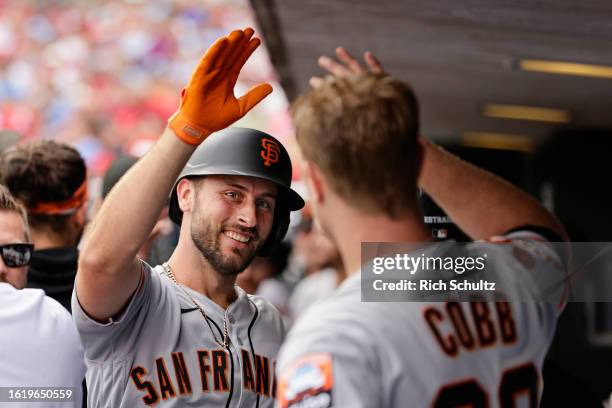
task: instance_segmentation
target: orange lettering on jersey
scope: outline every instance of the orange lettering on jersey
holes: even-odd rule
[[[516,341],[517,336],[516,331],[516,327],[515,322],[512,315],[512,310],[510,304],[507,302],[501,302],[495,302],[497,313],[499,328],[502,340],[506,344],[510,344]]]
[[[243,380],[244,388],[250,390],[255,391],[255,388],[253,372],[250,355],[247,350],[241,349],[242,360],[243,364]]]
[[[179,393],[182,395],[188,395],[192,393],[192,387],[188,371],[182,351],[172,353],[172,358],[176,377],[179,387]]]
[[[202,391],[205,392],[209,392],[210,390],[208,380],[208,376],[211,370],[209,363],[209,352],[206,350],[198,350],[198,358],[200,370],[201,377]]]
[[[440,388],[433,400],[431,408],[444,408],[448,407],[461,408],[482,408],[490,406],[489,397],[485,390],[475,378],[470,378],[447,384]]]
[[[490,312],[488,304],[479,300],[478,302],[470,302],[470,305],[474,322],[478,336],[480,347],[485,347],[493,345],[496,340],[496,334],[493,322],[490,317]]]
[[[255,362],[256,380],[256,392],[261,395],[270,396],[270,384],[269,359],[264,356],[255,355],[254,358]]]
[[[475,344],[470,328],[468,325],[463,309],[460,303],[456,302],[448,302],[446,305],[446,309],[447,313],[450,317],[452,323],[456,334],[462,346],[469,350],[473,349]]]
[[[449,334],[446,339],[444,339],[438,327],[438,325],[444,321],[444,317],[441,312],[434,307],[429,308],[425,309],[424,314],[425,319],[429,326],[431,330],[433,335],[442,349],[445,353],[452,357],[456,356],[458,352],[458,347],[455,340],[453,336]]]
[[[148,381],[143,381],[142,377],[147,375],[146,369],[140,366],[136,366],[131,369],[130,376],[134,383],[136,387],[139,391],[145,391],[148,393],[141,398],[146,405],[151,406],[157,404],[159,400],[159,396],[152,382]]]
[[[424,318],[441,348],[447,354],[452,357],[456,356],[461,348],[467,351],[473,351],[477,348],[491,347],[498,341],[506,345],[515,342],[517,337],[517,329],[512,313],[511,305],[505,301],[495,302],[495,310],[492,302],[474,301],[469,303],[447,302],[444,310],[431,305],[424,310]],[[452,326],[451,332],[445,337],[442,330],[443,324],[448,317]],[[468,319],[465,308],[470,307],[472,320]],[[499,329],[500,337],[496,336]]]
[[[177,396],[173,386],[166,367],[165,361],[161,357],[155,360],[156,364],[157,374],[159,384],[160,392],[162,399],[165,400],[169,397]]]
[[[499,402],[501,407],[512,407],[517,406],[518,399],[528,400],[530,408],[538,406],[538,396],[541,391],[541,385],[539,379],[539,371],[533,363],[529,362],[520,366],[513,367],[509,369],[504,370],[501,378],[499,392]]]
[[[227,374],[227,368],[228,364],[226,351],[222,350],[211,350],[211,357],[213,368],[213,382],[215,391],[227,391],[229,390]]]

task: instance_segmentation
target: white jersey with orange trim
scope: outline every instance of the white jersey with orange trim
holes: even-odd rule
[[[237,299],[225,310],[204,295],[171,281],[162,266],[152,268],[144,263],[141,282],[126,309],[118,319],[102,324],[89,318],[79,304],[75,292],[72,301],[72,310],[84,345],[87,364],[88,404],[89,408],[106,407],[110,408],[151,406],[168,407],[206,406],[225,407],[273,407],[276,386],[274,373],[278,350],[284,337],[284,328],[278,311],[261,297],[248,295],[236,285]],[[225,348],[215,341],[215,337],[222,343],[225,320],[229,337],[229,347]],[[187,293],[201,306],[208,317],[210,325],[206,321]]]
[[[279,356],[279,379],[277,402],[281,408],[349,407],[353,408],[440,407],[472,406],[476,407],[537,406],[543,388],[541,372],[544,358],[554,334],[557,319],[562,307],[561,291],[557,303],[527,302],[361,302],[361,274],[357,272],[347,279],[332,297],[312,307],[292,328]],[[516,281],[516,285],[508,285],[520,292],[521,299],[528,299],[534,287],[544,282],[536,276],[564,277],[566,272],[553,249],[541,236],[529,231],[521,231],[506,235],[510,245],[480,244],[490,246],[489,261],[497,262],[493,272]],[[529,243],[528,257],[523,251],[518,257],[512,242],[524,244]],[[508,299],[518,299],[520,294],[516,293]]]

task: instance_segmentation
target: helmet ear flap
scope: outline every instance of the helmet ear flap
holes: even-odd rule
[[[287,232],[290,221],[290,211],[287,207],[285,200],[281,197],[278,199],[275,208],[274,219],[271,231],[265,243],[259,251],[258,256],[262,256],[265,257],[270,255],[277,246],[277,245],[281,243]]]

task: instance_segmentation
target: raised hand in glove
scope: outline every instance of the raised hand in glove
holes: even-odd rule
[[[189,82],[182,92],[180,106],[168,121],[169,126],[180,139],[189,144],[196,145],[200,143],[211,133],[227,127],[242,117],[266,96],[272,92],[272,87],[266,83],[260,84],[251,89],[243,96],[237,99],[233,92],[240,70],[253,52],[260,45],[260,39],[252,38],[254,31],[250,28],[231,32],[228,36],[218,39],[205,53],[193,73]]]

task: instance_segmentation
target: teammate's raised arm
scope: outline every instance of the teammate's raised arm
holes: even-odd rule
[[[540,204],[535,199],[506,181],[486,171],[464,161],[429,141],[420,137],[423,156],[419,184],[453,220],[457,225],[473,239],[482,239],[506,233],[518,227],[530,226],[544,228],[554,233],[562,239],[567,241],[567,235],[561,224]],[[358,75],[368,71],[375,74],[384,74],[384,69],[378,60],[369,51],[363,54],[367,69],[343,48],[339,46],[335,51],[340,63],[328,57],[320,57],[318,62],[321,67],[336,77],[345,77],[351,75]],[[322,84],[325,79],[314,77],[309,80],[312,87],[316,88]]]
[[[536,407],[542,393],[542,364],[561,310],[563,290],[556,290],[552,301],[541,302],[540,293],[551,292],[551,282],[563,282],[567,274],[561,263],[556,261],[551,246],[536,239],[523,247],[491,243],[456,245],[449,242],[431,246],[432,236],[424,221],[418,196],[419,183],[473,238],[485,238],[527,225],[543,227],[563,237],[563,229],[535,200],[506,182],[463,161],[419,137],[418,98],[408,84],[385,73],[371,54],[366,53],[367,69],[339,47],[336,52],[339,62],[323,57],[318,63],[334,76],[310,81],[314,89],[296,98],[291,110],[296,137],[304,162],[302,175],[318,224],[337,246],[349,276],[332,295],[311,308],[293,325],[279,354],[277,397],[279,406],[415,407],[478,405],[477,401],[503,401],[511,376],[525,378],[521,386]],[[394,265],[386,288],[380,271],[373,270],[381,260],[429,258],[439,259],[438,265],[417,265],[410,272]],[[447,260],[480,260],[480,288],[467,286],[461,265],[447,265]],[[479,327],[485,317],[494,335],[486,339]],[[456,317],[465,325],[479,329],[463,337]],[[495,278],[508,283],[495,293]],[[437,278],[448,275],[450,285]],[[516,234],[528,240],[531,234]]]
[[[464,231],[473,239],[481,239],[504,234],[516,228],[528,226],[544,228],[554,233],[563,240],[567,240],[567,235],[560,222],[532,197],[506,181],[488,172],[462,160],[425,139],[421,138],[424,156],[419,184],[452,219]]]
[[[270,84],[260,84],[239,99],[234,96],[233,90],[242,66],[260,43],[259,39],[253,38],[253,29],[236,30],[217,40],[205,53],[193,73],[189,82],[183,90],[179,109],[169,120],[169,125],[149,152],[127,172],[106,199],[85,239],[79,262],[79,267],[76,282],[76,290],[80,304],[91,317],[103,321],[115,315],[121,311],[138,285],[140,277],[140,265],[135,256],[153,228],[173,184],[197,145],[201,143],[210,133],[223,129],[239,119],[271,92]]]

